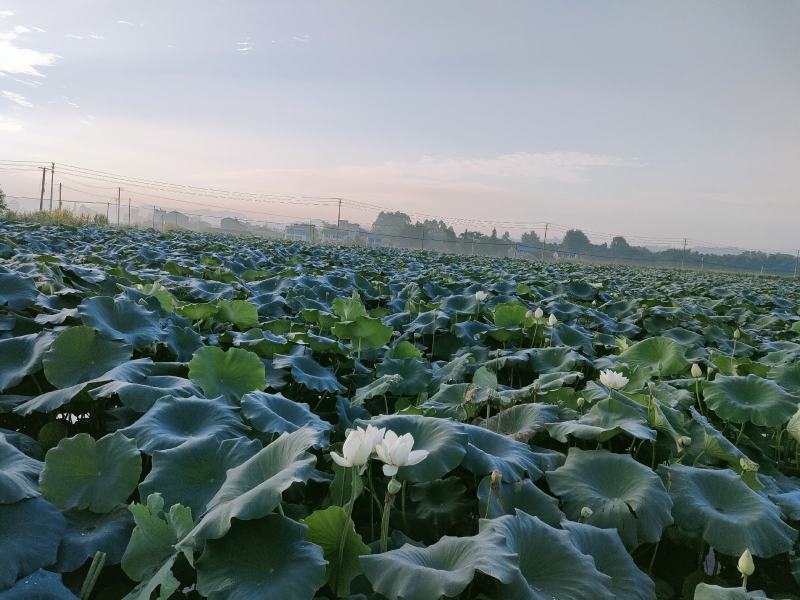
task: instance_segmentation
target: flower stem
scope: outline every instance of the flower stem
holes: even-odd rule
[[[341,568],[346,542],[348,536],[352,513],[357,494],[357,487],[358,467],[351,467],[351,497],[349,502],[344,507],[345,513],[345,517],[338,553],[338,567]],[[334,579],[330,588],[337,590],[335,578],[339,572],[334,573]]]
[[[380,546],[381,552],[386,552],[388,548],[388,535],[390,516],[391,508],[394,498],[394,496],[387,491],[384,504],[381,525],[381,535]]]

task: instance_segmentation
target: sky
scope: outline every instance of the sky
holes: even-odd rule
[[[229,197],[212,201],[254,217],[337,219],[332,203],[285,205],[262,200],[279,197],[340,197],[385,208],[449,219],[456,229],[511,230],[512,237],[551,222],[550,236],[570,227],[582,228],[598,243],[618,234],[640,244],[688,238],[696,243],[794,252],[800,245],[800,180],[797,176],[800,137],[800,1],[696,0],[657,2],[651,0],[579,1],[369,0],[287,1],[241,0],[0,0],[0,160],[56,162],[56,182],[62,181],[58,163],[165,182],[263,194],[261,203]],[[41,174],[6,167],[0,167],[0,184],[9,195],[38,196]],[[347,204],[341,218],[369,225],[378,209]],[[191,205],[146,197],[144,189],[125,189],[137,203],[187,208]],[[63,185],[97,192],[106,182],[73,176]]]

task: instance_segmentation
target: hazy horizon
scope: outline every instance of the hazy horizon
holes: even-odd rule
[[[646,239],[685,237],[713,244],[794,252],[799,246],[800,184],[794,174],[800,146],[800,2],[589,3],[582,2],[478,2],[304,2],[148,1],[127,5],[90,0],[68,2],[5,0],[0,7],[0,160],[51,161],[148,179],[265,194],[340,197],[418,215],[452,216],[455,229],[509,230],[517,238],[525,229],[512,224],[553,222],[595,233],[627,235],[633,244],[648,245]],[[40,176],[0,166],[0,184],[9,195],[35,196]],[[330,205],[274,208],[288,216],[335,219],[336,208]],[[370,223],[376,212],[346,205],[341,218]],[[230,210],[250,214],[271,208],[229,198]],[[104,185],[72,174],[72,187]],[[136,201],[153,203],[142,190]]]

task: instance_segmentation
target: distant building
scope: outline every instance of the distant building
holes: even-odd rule
[[[285,231],[287,239],[299,241],[315,241],[317,236],[315,232],[316,226],[312,224],[300,223],[286,224]]]
[[[221,219],[220,228],[226,231],[231,232],[243,232],[248,230],[248,225],[236,218],[225,217]]]

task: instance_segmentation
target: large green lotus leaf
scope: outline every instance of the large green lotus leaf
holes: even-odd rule
[[[445,596],[452,597],[458,596],[471,582],[478,571],[503,583],[511,582],[516,569],[514,552],[507,549],[501,536],[497,532],[487,530],[471,537],[455,537],[445,536],[430,546],[422,548],[406,544],[399,549],[360,558],[362,568],[373,589],[390,600],[431,600]]]
[[[336,323],[332,328],[332,333],[342,339],[350,340],[353,348],[359,354],[363,351],[382,347],[392,338],[392,328],[383,324],[380,319],[375,319],[364,316],[360,316],[354,320]]]
[[[160,567],[147,578],[143,579],[123,600],[163,600],[169,600],[180,586],[180,581],[173,575],[172,570],[175,562],[178,557],[178,553],[172,553]],[[153,594],[158,590],[158,595],[154,597]]]
[[[800,489],[787,492],[774,494],[769,494],[769,498],[780,508],[785,518],[791,521],[800,521]]]
[[[400,435],[411,433],[414,438],[413,450],[426,450],[429,454],[423,461],[414,466],[400,467],[398,474],[399,478],[415,482],[423,482],[441,478],[460,464],[466,453],[467,435],[457,424],[448,420],[416,415],[396,415],[379,417],[368,421],[358,420],[355,424],[364,427],[369,424],[379,428],[387,428]]]
[[[365,401],[377,396],[382,396],[388,393],[393,386],[398,384],[402,381],[402,377],[396,373],[391,375],[383,375],[366,385],[357,389],[351,401],[352,405],[362,405]]]
[[[523,600],[582,599],[615,600],[611,588],[611,578],[598,570],[592,557],[581,552],[572,541],[570,533],[552,527],[535,517],[518,510],[514,516],[504,516],[494,519],[481,521],[481,530],[499,533],[507,549],[518,556],[516,572],[511,582],[501,587],[497,597],[506,600]]]
[[[130,346],[120,341],[104,338],[93,328],[86,326],[76,326],[65,330],[58,335],[43,357],[44,373],[49,382],[59,388],[64,388],[94,379],[131,358],[132,350]]]
[[[240,438],[229,439],[221,441],[213,436],[191,439],[174,448],[154,452],[152,456],[152,468],[145,479],[139,485],[139,494],[143,499],[157,492],[162,496],[166,505],[180,504],[189,507],[194,515],[202,515],[208,503],[218,491],[225,480],[227,471],[255,455],[261,448],[259,441]]]
[[[340,506],[331,506],[325,509],[315,511],[303,521],[309,527],[305,535],[308,541],[321,547],[327,564],[325,580],[338,597],[344,597],[350,594],[350,583],[361,571],[359,556],[370,554],[370,548],[363,542],[361,537],[356,531],[353,521]]]
[[[460,421],[464,421],[475,414],[479,407],[477,405],[468,402],[467,392],[471,389],[476,389],[474,384],[462,383],[454,384],[441,384],[438,391],[426,401],[418,406],[425,410],[433,411],[433,416],[444,418],[450,418]]]
[[[292,356],[275,354],[273,361],[273,366],[278,369],[291,369],[291,375],[294,380],[312,391],[332,393],[332,394],[344,392],[346,388],[339,383],[333,371],[321,365],[309,356]]]
[[[320,441],[321,447],[327,447],[329,443],[329,435],[334,426],[312,412],[309,404],[292,401],[281,394],[269,394],[262,392],[253,392],[242,397],[241,404],[241,410],[242,414],[258,432],[271,434],[290,433],[302,427],[307,426],[320,433]]]
[[[163,564],[176,554],[175,546],[178,541],[183,538],[192,526],[192,517],[190,509],[178,504],[173,505],[166,511],[163,499],[159,494],[152,494],[147,497],[146,504],[135,503],[130,505],[129,510],[136,524],[121,560],[121,566],[126,575],[135,581],[143,581],[159,570]]]
[[[38,291],[32,278],[28,277],[13,272],[11,273],[0,273],[0,306],[7,304],[12,310],[23,310],[33,305],[38,295]]]
[[[685,356],[686,348],[669,338],[657,335],[635,343],[618,356],[618,362],[633,367],[646,368],[661,377],[668,377],[679,373],[688,367],[689,363]]]
[[[660,540],[663,529],[672,523],[672,499],[657,474],[632,458],[629,454],[615,454],[602,449],[586,451],[571,447],[565,464],[558,469],[547,473],[547,480],[551,490],[561,498],[563,508],[568,518],[578,521],[583,507],[588,507],[594,512],[585,522],[602,528],[616,528],[626,547],[633,549],[643,543],[654,543]]]
[[[165,330],[165,339],[163,343],[172,353],[177,361],[182,362],[188,362],[196,350],[203,346],[202,337],[190,327],[180,327],[173,324],[168,324]]]
[[[646,409],[632,406],[613,397],[604,399],[598,402],[584,415],[575,421],[567,421],[545,425],[551,437],[566,444],[569,435],[581,439],[595,440],[602,442],[625,433],[635,438],[652,441],[656,440],[656,432],[647,425],[646,418]]]
[[[479,311],[480,307],[480,303],[474,294],[459,294],[448,296],[441,301],[440,310],[450,315],[476,315]]]
[[[500,472],[504,481],[510,482],[524,479],[526,472],[533,481],[543,475],[536,456],[529,446],[505,436],[474,425],[462,425],[462,429],[467,433],[468,437],[467,451],[462,463],[464,467],[476,475],[486,475],[495,470]]]
[[[96,296],[85,300],[78,306],[78,310],[85,325],[91,326],[111,339],[121,340],[136,348],[141,348],[160,339],[164,335],[157,314],[130,300],[122,298],[114,298],[106,296]]]
[[[18,384],[27,376],[41,369],[43,355],[53,342],[53,335],[48,333],[26,335],[0,340],[0,392],[13,387]]]
[[[459,477],[449,477],[428,482],[414,484],[410,489],[410,498],[415,503],[414,516],[427,524],[434,523],[438,526],[448,527],[460,522],[474,510],[474,501],[470,498],[466,487]]]
[[[231,348],[225,351],[215,346],[205,346],[197,350],[189,363],[189,378],[200,386],[208,397],[224,396],[229,402],[237,402],[242,395],[252,391],[263,390],[266,386],[266,373],[264,365],[256,354],[239,348]]]
[[[18,579],[55,562],[59,545],[66,526],[66,521],[62,514],[50,503],[40,497],[23,500],[12,504],[0,504],[0,589],[7,589]]]
[[[110,512],[117,504],[125,502],[137,485],[141,471],[141,456],[134,442],[118,431],[97,440],[85,433],[61,440],[58,445],[46,452],[45,465],[40,477],[40,484],[43,496],[62,509],[78,508],[100,513]]]
[[[291,350],[292,344],[286,337],[276,335],[272,332],[263,330],[259,328],[253,328],[235,336],[234,343],[237,346],[254,352],[260,356],[266,358],[272,358],[276,353],[285,354]]]
[[[127,507],[122,506],[109,513],[101,515],[87,511],[66,511],[67,525],[58,552],[55,568],[61,572],[69,572],[77,570],[98,551],[104,552],[106,556],[105,564],[109,566],[119,564],[130,538],[133,527],[133,520]]]
[[[281,503],[281,494],[293,484],[307,481],[312,476],[316,458],[307,451],[319,443],[319,434],[309,428],[303,428],[291,433],[283,434],[270,444],[242,464],[227,471],[225,482],[208,504],[206,512],[191,532],[180,544],[183,548],[200,546],[201,542],[208,539],[219,539],[227,533],[231,526],[232,519],[249,520],[258,519],[270,513]]]
[[[88,388],[89,384],[110,381],[130,382],[143,380],[154,366],[150,358],[143,358],[125,362],[115,367],[96,378],[64,388],[50,391],[35,397],[17,406],[13,412],[22,416],[26,416],[33,412],[52,412],[68,403]]]
[[[353,321],[360,317],[366,316],[366,310],[358,295],[348,299],[338,297],[334,299],[331,305],[332,312],[343,321]]]
[[[513,482],[499,482],[492,485],[490,476],[486,476],[481,481],[477,489],[480,517],[492,519],[505,515],[514,515],[517,509],[540,519],[549,525],[558,526],[564,516],[558,506],[558,500],[549,495],[539,488],[529,479]]]
[[[487,429],[510,436],[517,441],[526,442],[540,431],[545,429],[546,424],[560,421],[559,408],[555,405],[535,403],[517,405],[504,410],[482,422],[481,426]]]
[[[464,380],[469,365],[474,359],[473,355],[469,353],[465,353],[440,366],[434,365],[433,370],[433,381],[440,384],[444,384],[456,382],[460,382]]]
[[[202,391],[193,383],[189,380],[184,378],[166,375],[155,375],[146,377],[137,382],[113,381],[93,389],[88,394],[93,398],[107,398],[116,394],[124,406],[141,413],[147,412],[155,403],[158,399],[164,396],[181,397],[202,396]]]
[[[696,587],[694,593],[693,600],[769,600],[763,591],[748,591],[745,587],[727,588],[701,582]]]
[[[247,430],[239,415],[239,408],[230,405],[220,398],[210,400],[196,397],[180,398],[165,396],[154,403],[152,407],[132,425],[120,430],[125,435],[136,440],[137,447],[147,454],[176,447],[188,440],[210,436],[215,438],[219,441],[242,436]]]
[[[311,600],[326,579],[326,564],[321,547],[306,540],[306,526],[278,514],[271,514],[257,520],[246,522],[234,520],[227,535],[221,539],[208,541],[202,555],[196,564],[197,572],[197,591],[210,600]]]
[[[553,347],[537,349],[530,356],[530,363],[535,373],[541,373],[564,372],[573,371],[576,364],[587,362],[584,358],[570,347]]]
[[[165,286],[158,282],[146,284],[137,284],[135,287],[136,291],[144,296],[149,296],[157,299],[162,309],[168,313],[173,312],[178,303],[177,299]]]
[[[219,300],[217,303],[217,310],[214,316],[217,321],[225,323],[230,323],[242,331],[258,326],[259,318],[256,306],[244,300]]]
[[[426,390],[432,379],[432,373],[426,363],[421,360],[413,358],[409,359],[398,359],[386,358],[376,367],[376,372],[378,376],[392,375],[400,375],[400,381],[390,386],[391,394],[413,396]]]
[[[176,313],[193,321],[211,318],[217,313],[218,309],[217,305],[210,303],[190,303],[177,308]]]
[[[687,462],[694,464],[714,464],[714,461],[721,461],[737,471],[741,470],[741,460],[751,460],[736,446],[719,431],[702,415],[693,407],[689,407],[689,412],[693,419],[685,424],[688,434],[692,441],[689,447],[685,450]]]
[[[4,435],[0,434],[0,504],[10,504],[26,498],[32,498],[40,495],[38,483],[39,474],[44,466],[41,462],[30,457],[25,454],[7,440]]]
[[[654,581],[640,570],[616,533],[608,529],[603,529],[586,524],[564,520],[562,526],[569,534],[575,546],[583,553],[592,557],[598,570],[612,578],[609,587],[616,600],[656,600],[656,591]]]
[[[63,583],[59,574],[40,569],[17,581],[15,585],[7,590],[0,592],[0,600],[78,600],[77,596],[72,593]]]
[[[771,370],[769,374],[769,378],[774,380],[778,384],[785,389],[796,394],[800,393],[800,362],[797,362],[777,367]],[[800,320],[796,323],[800,324]]]
[[[528,308],[520,302],[515,301],[498,304],[494,307],[493,316],[494,323],[497,327],[504,328],[511,328],[522,327],[526,322],[526,315]]]
[[[722,418],[735,423],[751,422],[761,426],[776,427],[784,424],[790,419],[797,409],[800,397],[790,394],[774,382],[751,374],[746,376],[727,376],[719,375],[712,381],[702,383],[703,394],[706,405]]]
[[[752,490],[733,471],[691,467],[677,464],[669,466],[660,466],[659,471],[666,482],[674,499],[673,516],[677,525],[687,531],[701,534],[704,540],[718,552],[736,557],[749,548],[753,555],[767,558],[790,550],[799,533],[782,521],[780,509],[765,497]]]
[[[27,455],[37,460],[44,460],[44,454],[40,445],[35,439],[23,433],[2,428],[0,428],[0,438],[5,438],[6,441]]]

